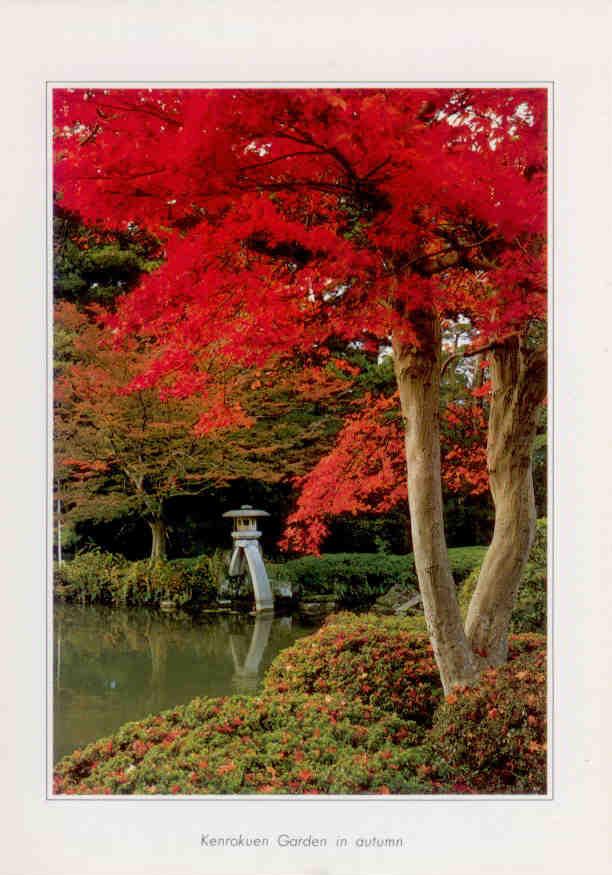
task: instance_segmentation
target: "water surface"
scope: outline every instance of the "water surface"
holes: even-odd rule
[[[56,604],[54,623],[54,761],[96,739],[111,734],[125,722],[142,719],[150,714],[185,703],[196,696],[213,696],[237,693],[254,694],[260,686],[263,674],[277,653],[315,629],[290,617],[258,618],[241,615],[204,614],[195,619],[186,614],[168,615],[143,609],[120,609],[107,607]]]

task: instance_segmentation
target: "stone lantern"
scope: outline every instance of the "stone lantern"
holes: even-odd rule
[[[259,539],[262,533],[258,529],[258,520],[271,515],[265,511],[255,509],[248,505],[244,505],[238,510],[232,510],[224,513],[223,517],[233,519],[234,523],[232,534],[234,547],[230,562],[229,571],[229,577],[240,575],[248,569],[255,596],[255,608],[257,612],[274,610],[274,603],[272,591],[263,560],[261,545]]]

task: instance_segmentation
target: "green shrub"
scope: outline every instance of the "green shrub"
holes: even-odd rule
[[[404,719],[413,720],[421,726],[429,726],[443,695],[438,672],[428,635],[414,626],[414,618],[387,617],[341,613],[329,617],[323,626],[312,635],[298,640],[293,646],[282,651],[272,663],[264,678],[264,691],[283,693],[295,692],[341,694],[386,711],[394,712]],[[509,660],[543,649],[545,639],[539,635],[511,635],[509,646]]]
[[[258,698],[244,697],[193,700],[189,704],[136,723],[125,724],[114,736],[96,742],[58,762],[54,776],[55,794],[325,794],[430,793],[436,790],[432,767],[425,764],[422,751],[413,747],[418,737],[415,725],[342,696],[269,695]]]
[[[220,570],[223,563],[222,551],[216,551],[210,555],[203,555],[196,557],[170,560],[164,564],[170,568],[172,574],[177,576],[180,581],[180,591],[186,590],[191,594],[189,601],[193,602],[210,603],[216,599],[219,584]],[[170,585],[168,597],[173,598],[172,585]]]
[[[428,740],[433,758],[441,757],[455,774],[456,781],[465,782],[465,790],[483,793],[546,793],[546,652],[544,646],[533,649],[527,649],[503,666],[485,671],[478,685],[460,688],[447,697],[436,713],[433,727]]]
[[[439,676],[427,634],[413,632],[403,618],[341,613],[333,616],[314,634],[300,640],[278,655],[270,667],[264,680],[264,689],[269,691],[343,694],[353,699],[358,698],[369,705],[397,713],[400,717],[428,725],[442,697]]]
[[[64,562],[60,565],[56,564],[54,570],[54,584],[56,594],[70,601],[79,601],[83,603],[96,602],[112,602],[112,592],[114,572],[126,565],[125,560],[121,557],[96,549],[84,553],[78,554],[72,560]]]
[[[450,548],[448,551],[451,569],[456,585],[460,586],[463,582],[472,572],[477,567],[479,568],[482,563],[487,548],[483,546],[472,546],[470,547]]]
[[[83,603],[102,602],[117,605],[146,606],[158,606],[162,600],[170,600],[179,605],[196,602],[209,602],[215,599],[217,592],[216,567],[217,557],[202,556],[191,559],[129,561],[115,555],[96,550],[80,554],[55,569],[55,591],[58,596],[68,601],[79,601]]]
[[[461,614],[464,619],[467,615],[471,599],[476,587],[480,573],[481,565],[479,564],[467,577],[461,586],[458,594],[458,598]]]
[[[528,561],[524,570],[510,626],[511,632],[545,632],[547,611],[547,519],[539,519],[536,525],[536,533]],[[466,615],[472,595],[475,589],[480,571],[481,561],[462,584],[459,596],[460,607],[464,616]]]
[[[546,631],[547,609],[547,521],[543,519],[537,522],[535,539],[523,575],[511,624],[511,630],[517,632]]]
[[[280,566],[274,565],[270,568],[271,576],[290,581],[294,588],[298,588],[303,598],[315,595],[333,595],[346,605],[355,605],[371,600],[384,592],[397,582],[404,582],[408,585],[417,586],[412,556],[392,556],[381,554],[338,553],[304,557],[289,561]]]
[[[345,606],[354,606],[372,601],[398,583],[416,590],[418,586],[413,555],[389,555],[378,553],[340,553],[304,557],[281,564],[269,564],[269,575],[275,579],[289,581],[305,597],[316,595],[333,595]],[[458,581],[462,580],[483,557],[485,547],[467,547],[448,550],[451,567]]]

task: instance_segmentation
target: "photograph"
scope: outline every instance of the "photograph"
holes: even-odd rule
[[[116,83],[91,80],[47,85],[47,205],[50,411],[47,773],[51,800],[127,797],[142,800],[248,796],[490,800],[550,800],[553,724],[551,638],[552,422],[551,125],[553,92],[551,82],[296,84]],[[256,848],[268,839],[242,836]]]

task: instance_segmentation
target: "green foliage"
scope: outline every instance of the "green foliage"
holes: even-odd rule
[[[485,671],[478,685],[456,689],[437,711],[428,743],[434,757],[441,757],[453,771],[457,780],[465,783],[467,791],[486,793],[546,793],[546,651],[543,641],[538,648],[527,650],[503,666]]]
[[[546,632],[547,603],[547,519],[538,520],[536,534],[529,558],[524,571],[516,605],[512,616],[511,631]]]
[[[96,550],[78,554],[74,559],[55,567],[55,594],[68,601],[79,601],[83,603],[103,602],[115,605],[146,606],[158,606],[162,600],[170,600],[179,605],[198,602],[206,603],[215,600],[217,589],[219,558],[216,554],[189,559],[128,561],[122,557]]]
[[[264,690],[279,693],[314,693],[343,694],[427,727],[430,723],[443,695],[437,667],[423,618],[380,617],[369,614],[356,615],[346,612],[331,616],[315,634],[299,640],[291,647],[281,652],[269,668],[264,681]],[[511,635],[508,655],[511,660],[541,648],[543,638],[533,635]]]
[[[404,619],[342,613],[332,617],[313,635],[300,640],[279,654],[269,669],[264,682],[264,689],[279,692],[294,692],[343,694],[371,705],[425,725],[430,724],[434,711],[442,697],[439,675],[428,636],[422,633],[415,634]]]
[[[389,555],[381,553],[339,553],[335,554],[324,554],[319,557],[307,556],[280,564],[270,565],[270,575],[276,579],[290,581],[300,592],[303,597],[318,595],[334,595],[344,606],[354,606],[370,602],[398,583],[417,590],[418,586],[413,555]],[[449,549],[449,558],[455,578],[459,583],[481,561],[486,547],[463,547]]]
[[[431,793],[435,788],[433,781],[418,776],[424,772],[422,752],[414,746],[420,735],[414,724],[341,696],[267,695],[259,698],[239,697],[194,700],[188,704],[138,722],[125,724],[114,736],[96,742],[60,761],[53,776],[55,794],[324,794]]]
[[[323,542],[325,553],[343,552],[347,553],[356,552],[380,553],[401,555],[409,552],[411,543],[409,529],[407,525],[408,513],[407,501],[384,514],[361,514],[357,516],[350,514],[342,514],[328,520],[329,534]]]
[[[142,272],[147,269],[147,263],[132,250],[122,250],[116,244],[106,245],[87,251],[83,251],[70,241],[66,244],[58,264],[55,284],[56,296],[83,303],[94,301],[104,304],[111,303],[118,294],[133,285]]]
[[[486,545],[490,543],[494,525],[494,513],[489,492],[474,496],[451,492],[443,487],[445,531],[446,542],[450,546],[460,545],[468,543],[482,545]]]
[[[80,306],[92,304],[112,305],[116,297],[132,288],[144,272],[149,272],[159,266],[160,247],[156,239],[141,230],[134,230],[130,232],[98,232],[81,225],[75,217],[65,214],[59,209],[54,220],[54,298],[72,301]]]
[[[290,581],[303,597],[318,595],[334,595],[345,605],[354,605],[371,600],[384,592],[397,582],[404,582],[408,585],[416,585],[413,556],[390,556],[383,554],[336,553],[319,556],[307,556],[287,562],[280,566],[274,564],[271,568],[271,575],[277,579],[284,579]]]
[[[510,632],[546,632],[547,592],[547,519],[537,520],[534,542],[524,571],[510,625]],[[465,617],[471,598],[477,584],[481,563],[480,561],[466,579],[460,591],[459,598],[460,607]]]
[[[456,584],[460,585],[473,570],[474,568],[482,563],[487,548],[483,546],[472,546],[468,547],[462,547],[452,548],[448,550],[451,568]]]
[[[548,441],[547,418],[547,413],[546,406],[542,405],[540,409],[540,420],[538,426],[538,432],[535,439],[533,452],[532,463],[534,487],[534,491],[537,513],[545,515],[547,511],[547,447]]]
[[[120,574],[127,564],[120,556],[95,549],[78,555],[73,560],[54,565],[54,586],[55,594],[69,601],[75,600],[83,603],[102,602],[111,601],[112,584],[116,573]]]
[[[471,599],[477,584],[478,579],[480,572],[481,562],[470,574],[464,581],[459,591],[458,596],[459,605],[462,616],[465,620]]]

